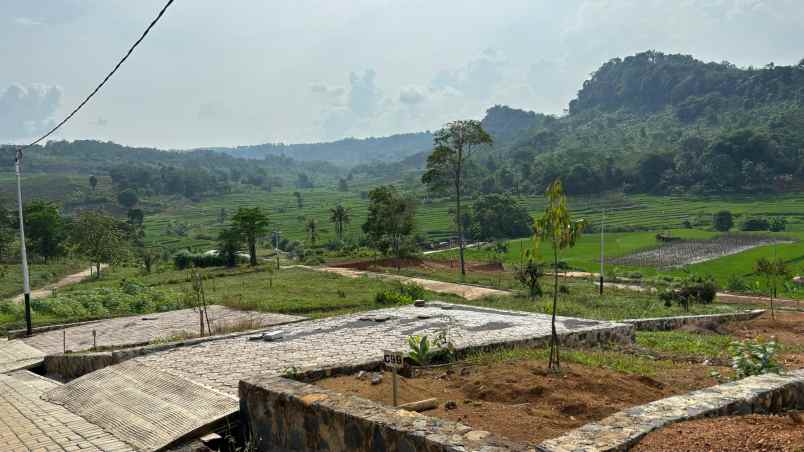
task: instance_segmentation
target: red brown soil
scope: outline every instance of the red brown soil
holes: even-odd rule
[[[649,434],[632,450],[644,452],[693,452],[704,451],[721,452],[744,451],[804,451],[804,425],[795,423],[788,415],[773,416],[769,415],[747,415],[697,420],[678,423]]]
[[[417,378],[400,378],[400,403],[413,402],[436,397],[439,402],[438,408],[422,413],[428,415],[464,423],[474,428],[493,432],[514,441],[536,443],[605,417],[625,408],[715,384],[707,373],[714,368],[690,364],[680,364],[656,379],[567,363],[562,365],[562,372],[558,374],[546,370],[546,362],[524,360],[473,366],[460,364],[444,369],[430,369]],[[319,385],[342,393],[354,395],[392,405],[392,377],[386,372],[380,385],[371,385],[369,379],[359,379],[354,376],[341,376],[318,381]],[[444,406],[447,401],[455,401],[458,407],[448,410]]]
[[[755,339],[759,337],[766,341],[773,336],[783,346],[780,358],[781,363],[785,368],[792,369],[804,368],[804,313],[798,312],[777,311],[773,320],[768,312],[756,319],[746,322],[734,322],[723,325],[722,330],[725,334],[730,334],[740,339]]]
[[[386,258],[388,259],[366,260],[342,262],[331,266],[342,268],[347,268],[364,271],[403,268],[416,268],[424,270],[434,270],[457,269],[459,265],[457,260],[453,261],[429,260],[415,259],[404,259]],[[504,266],[500,263],[465,262],[467,271],[487,273],[495,273],[504,271]]]

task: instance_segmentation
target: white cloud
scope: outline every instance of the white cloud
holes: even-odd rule
[[[60,87],[37,84],[24,85],[20,84],[13,84],[0,93],[0,139],[17,140],[32,137],[44,131],[52,125],[52,118],[61,101],[62,91]]]
[[[399,96],[399,102],[403,104],[410,105],[414,105],[419,104],[425,100],[426,96],[423,88],[416,86],[408,86],[401,88]]]

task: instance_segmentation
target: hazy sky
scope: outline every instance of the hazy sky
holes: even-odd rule
[[[428,0],[231,0],[176,0],[163,20],[97,98],[63,129],[58,138],[96,138],[134,145],[185,147],[330,140],[348,136],[362,137],[434,129],[451,119],[480,118],[488,107],[499,103],[542,112],[561,113],[584,79],[605,60],[650,49],[691,54],[703,60],[732,61],[738,65],[793,64],[804,58],[804,11],[801,0]],[[164,5],[163,0],[0,0],[0,142],[22,142],[64,115],[93,88]]]

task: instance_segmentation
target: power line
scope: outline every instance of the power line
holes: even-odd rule
[[[60,122],[46,133],[28,145],[18,148],[17,153],[17,159],[21,158],[22,151],[39,143],[54,133],[65,124],[94,97],[129,57],[135,49],[144,39],[161,18],[175,0],[168,0],[156,17],[128,50],[115,66],[88,96]]]

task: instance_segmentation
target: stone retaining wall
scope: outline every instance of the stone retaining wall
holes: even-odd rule
[[[465,425],[398,409],[357,397],[344,395],[312,385],[280,377],[240,381],[239,389],[241,415],[248,425],[250,438],[256,450],[281,452],[298,451],[345,451],[364,452],[387,451],[411,452],[506,451],[533,451],[534,449],[505,440],[484,431],[475,430]]]
[[[664,399],[624,410],[595,423],[587,424],[560,437],[545,441],[537,449],[543,452],[598,452],[627,450],[650,432],[680,421],[709,417],[758,413],[774,413],[790,409],[804,409],[804,368],[785,375],[765,374]]]
[[[763,314],[766,310],[747,310],[731,313],[705,315],[666,317],[639,319],[632,319],[622,320],[621,323],[625,323],[633,325],[637,331],[666,331],[680,328],[686,325],[700,325],[710,323],[722,323],[736,321],[744,321],[751,320]]]

